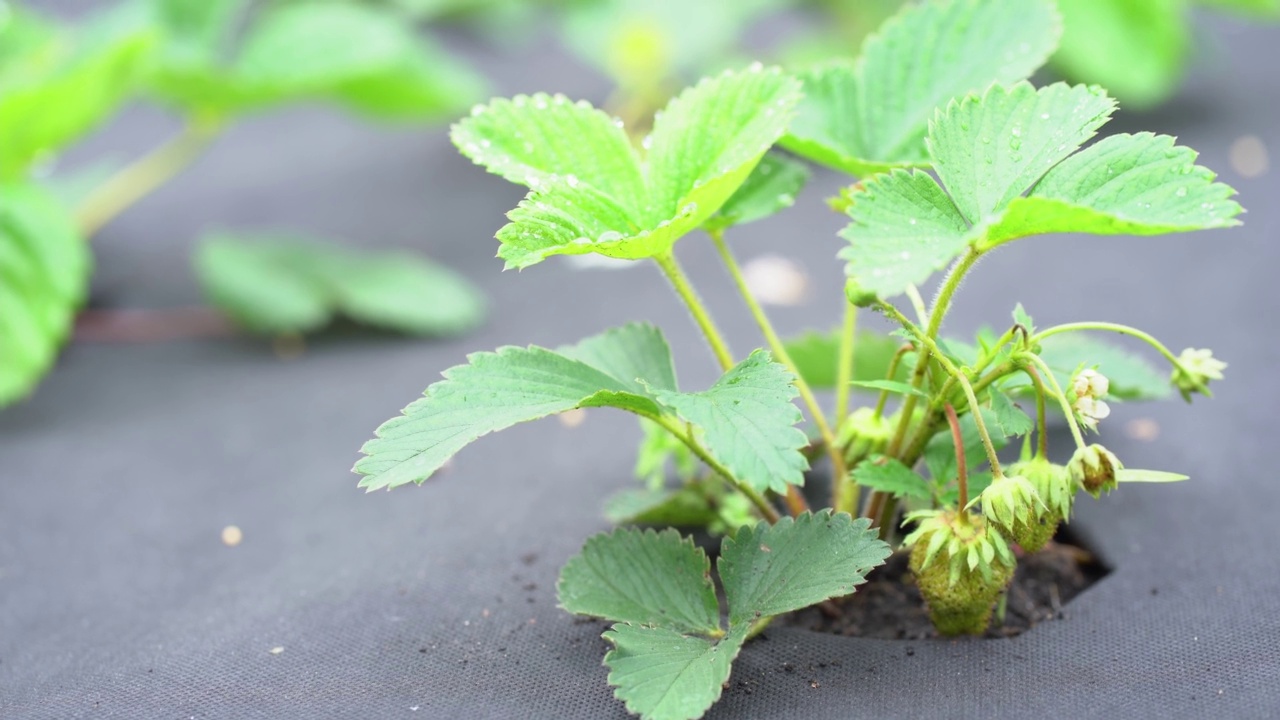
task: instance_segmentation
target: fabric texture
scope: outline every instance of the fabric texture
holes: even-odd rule
[[[94,302],[113,307],[173,307],[200,301],[188,263],[193,243],[206,228],[296,228],[367,245],[416,247],[476,280],[490,293],[495,314],[482,331],[443,343],[360,333],[322,334],[295,361],[281,361],[259,339],[199,340],[151,344],[73,344],[35,396],[0,415],[0,718],[625,718],[605,682],[603,624],[577,620],[555,607],[557,569],[590,534],[604,529],[603,499],[628,485],[638,430],[630,416],[594,409],[577,428],[550,419],[481,439],[427,486],[365,495],[349,470],[370,433],[468,352],[509,344],[561,345],[632,319],[659,323],[672,339],[683,388],[707,387],[716,377],[713,361],[659,274],[648,268],[582,271],[556,260],[520,273],[501,273],[492,236],[521,192],[474,167],[449,147],[442,130],[378,130],[319,109],[256,118],[233,130],[192,170],[114,222],[94,244],[99,263]],[[1280,158],[1280,74],[1274,73],[1278,29],[1221,23],[1223,61],[1206,64],[1181,97],[1156,115],[1119,118],[1108,131],[1153,129],[1178,135],[1242,194],[1244,228],[1156,239],[1055,237],[1016,243],[983,262],[962,290],[948,332],[1004,323],[1018,300],[1042,323],[1084,319],[1113,320],[1147,328],[1174,347],[1210,347],[1232,365],[1210,401],[1119,406],[1104,424],[1103,440],[1127,465],[1181,471],[1194,480],[1174,486],[1125,487],[1098,504],[1082,497],[1075,527],[1115,571],[1066,607],[1066,616],[1015,639],[906,642],[856,640],[778,627],[744,649],[714,718],[1274,717],[1280,705],[1280,566],[1274,510],[1280,503],[1272,456],[1280,341],[1272,330],[1280,252],[1280,169],[1254,180],[1231,173],[1227,150],[1237,135],[1256,134]],[[798,259],[811,276],[810,304],[772,313],[786,331],[834,325],[841,291],[839,220],[822,206],[840,180],[821,175],[794,210],[729,235],[742,259],[775,252]],[[552,52],[485,62],[505,93],[547,90],[600,99],[607,88]],[[705,238],[689,237],[679,251],[740,356],[757,342],[750,321]],[[139,109],[91,142],[96,149],[147,147],[169,128],[163,118]],[[1135,418],[1155,421],[1159,437],[1139,441],[1123,431]],[[228,524],[244,531],[237,547],[219,540]]]

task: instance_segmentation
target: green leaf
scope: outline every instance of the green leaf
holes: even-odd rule
[[[642,395],[656,390],[675,392],[677,386],[673,361],[670,350],[660,330],[648,324],[631,324],[620,328],[615,328],[585,339],[574,345],[557,348],[560,354],[599,369],[622,382],[629,392]]]
[[[996,423],[1006,437],[1024,435],[1034,429],[1034,423],[1029,416],[1010,400],[1008,396],[998,390],[990,389],[991,408],[994,414]]]
[[[1115,103],[1098,88],[1055,84],[1038,90],[1026,82],[1007,87],[995,84],[981,97],[972,96],[951,104],[933,121],[928,142],[936,171],[962,215],[975,225],[1007,206],[1014,198],[1019,197],[1055,166],[1093,136],[1115,110]]]
[[[1115,104],[1098,89],[1057,84],[1038,90],[1021,82],[1010,88],[994,85],[984,95],[953,102],[931,124],[928,142],[935,169],[947,191],[923,171],[898,171],[874,178],[849,194],[852,223],[840,234],[851,242],[840,254],[848,263],[846,272],[856,283],[882,297],[898,294],[959,257],[967,249],[980,253],[1017,237],[1050,232],[1154,234],[1232,225],[1240,207],[1228,199],[1235,191],[1213,182],[1213,173],[1193,165],[1194,152],[1173,146],[1173,139],[1149,135],[1111,137],[1069,158],[1106,121]]]
[[[652,417],[663,411],[651,395],[635,393],[636,377],[614,377],[605,370],[556,352],[534,346],[523,348],[508,346],[491,353],[475,353],[469,357],[470,363],[445,370],[444,379],[428,387],[423,397],[405,408],[402,415],[383,424],[361,450],[364,455],[353,470],[364,476],[359,485],[371,490],[424,481],[459,449],[488,433],[578,407],[609,406]],[[590,344],[604,339],[633,347],[636,342],[656,344],[645,353],[652,356],[670,356],[664,338],[653,328],[635,323],[584,341]],[[598,345],[593,354],[602,355]]]
[[[785,492],[788,485],[802,485],[809,464],[800,450],[809,443],[805,434],[795,426],[803,417],[792,401],[798,393],[793,384],[793,376],[784,366],[771,360],[768,351],[758,350],[726,373],[710,390],[697,393],[657,392],[658,401],[671,408],[684,420],[697,426],[710,453],[740,480],[761,491],[770,490]]]
[[[196,271],[211,301],[247,329],[263,333],[304,332],[322,328],[338,313],[365,324],[412,334],[430,335],[455,334],[475,327],[484,318],[484,299],[467,280],[416,255],[402,252],[361,253],[326,243],[271,237],[247,238],[222,235],[204,241],[195,257]]]
[[[1149,108],[1169,98],[1177,90],[1192,43],[1192,34],[1187,15],[1187,0],[1060,0],[1059,5],[1063,17],[1064,31],[1060,48],[1051,60],[1052,67],[1070,80],[1103,85],[1129,109]]]
[[[714,635],[720,633],[720,611],[710,573],[710,562],[703,550],[670,528],[658,534],[651,530],[617,529],[591,537],[581,551],[562,568],[557,587],[560,605],[571,613],[594,616],[617,622],[658,625],[680,631]]]
[[[1061,386],[1068,387],[1073,373],[1081,367],[1094,367],[1109,379],[1108,399],[1131,400],[1163,399],[1172,394],[1167,371],[1160,371],[1142,357],[1086,334],[1078,333],[1065,333],[1046,338],[1040,342],[1040,356],[1049,366]]]
[[[614,648],[605,655],[604,663],[610,668],[608,683],[616,688],[615,697],[624,702],[628,710],[646,720],[694,720],[700,717],[720,698],[724,684],[728,681],[732,664],[744,642],[748,626],[737,628],[719,642],[685,635],[668,628],[618,624],[602,635]]]
[[[826,333],[809,331],[797,337],[787,340],[784,344],[800,374],[811,387],[817,389],[834,389],[837,380],[838,354],[841,331],[837,329]],[[859,382],[886,378],[890,364],[902,342],[891,336],[871,331],[862,331],[855,335],[853,380]],[[894,379],[901,380],[907,377],[906,369],[901,363]]]
[[[704,527],[717,521],[716,513],[700,489],[693,487],[694,483],[680,488],[673,488],[625,490],[614,495],[606,501],[604,512],[607,519],[614,524],[638,524],[683,527]]]
[[[248,4],[245,0],[148,0],[154,22],[165,29],[165,44],[150,84],[154,94],[195,114],[219,116],[258,110],[283,103],[304,100],[329,100],[370,116],[393,119],[430,118],[453,113],[480,94],[482,83],[478,76],[419,36],[410,23],[392,11],[353,3],[319,2],[273,4],[254,15],[241,43],[236,42],[236,31]]]
[[[731,627],[747,624],[760,617],[780,614],[809,606],[830,598],[851,594],[865,579],[866,573],[883,562],[891,550],[870,527],[870,520],[865,518],[855,520],[846,513],[834,513],[828,509],[815,514],[805,513],[794,519],[787,517],[772,525],[764,521],[724,539],[717,566],[728,602]]]
[[[1032,317],[1026,311],[1022,304],[1018,303],[1013,311],[1012,316],[1014,323],[1022,326],[1028,334],[1035,334],[1035,328]]]
[[[930,175],[920,170],[895,170],[891,173],[874,177],[853,193],[854,201],[848,210],[853,222],[840,233],[851,245],[843,248],[838,256],[847,261],[846,273],[864,288],[882,297],[888,297],[903,292],[910,285],[923,283],[933,273],[949,264],[968,244],[969,225],[948,196]]]
[[[0,45],[11,45],[0,52],[5,67],[0,68],[0,126],[3,130],[3,140],[0,144],[0,182],[20,179],[38,158],[54,154],[114,114],[130,94],[157,37],[153,30],[128,21],[127,13],[117,10],[95,16],[72,38],[50,30],[28,13],[18,10],[0,20]]]
[[[1061,30],[1054,3],[1043,0],[946,0],[918,4],[905,9],[868,40],[857,64],[831,64],[801,73],[805,97],[782,145],[811,160],[860,177],[895,167],[927,164],[924,136],[935,109],[954,97],[983,90],[992,82],[1012,83],[1026,78],[1042,65],[1056,45]]]
[[[60,347],[70,333],[75,313],[86,296],[92,260],[86,241],[79,234],[64,207],[49,194],[34,185],[0,185],[0,309],[0,407],[26,396],[50,368]]]
[[[768,217],[794,204],[797,195],[808,181],[810,174],[808,169],[804,164],[776,153],[770,153],[765,155],[746,180],[721,208],[704,225],[709,230],[722,230]]]
[[[987,228],[983,248],[992,247],[1008,240],[1033,235],[1063,232],[1096,234],[1152,235],[1238,225],[1234,218],[1243,210],[1230,198],[1235,190],[1215,181],[1215,173],[1194,164],[1197,153],[1189,148],[1176,146],[1174,138],[1147,133],[1113,135],[1065,160],[1045,175],[1028,197],[1014,200],[1003,215]]]
[[[798,96],[798,84],[775,69],[765,70],[756,67],[742,73],[727,73],[702,82],[673,99],[655,123],[645,163],[640,161],[620,130],[603,114],[559,97],[536,96],[495,101],[476,110],[454,128],[453,139],[464,154],[494,172],[531,187],[531,192],[508,216],[511,221],[498,232],[499,254],[511,268],[527,267],[553,255],[595,253],[622,259],[638,259],[667,254],[677,240],[712,217],[746,180],[765,152],[783,132]],[[579,136],[565,130],[562,122],[582,130]]]
[[[931,499],[933,495],[928,484],[920,475],[904,465],[900,460],[885,456],[874,456],[859,463],[852,471],[854,481],[871,490],[889,493],[898,498],[907,497],[925,500]]]
[[[1124,468],[1116,471],[1117,482],[1167,483],[1188,480],[1189,476],[1176,473],[1161,471]]]
[[[638,449],[634,474],[652,490],[657,490],[665,486],[668,463],[674,465],[678,477],[682,479],[690,479],[696,471],[698,461],[688,447],[669,431],[658,424],[643,418],[639,418],[644,437]],[[673,379],[671,387],[675,388]]]
[[[904,382],[885,380],[870,380],[866,381],[854,381],[849,384],[858,387],[880,390],[885,390],[894,393],[908,395],[913,395],[928,399],[930,396],[924,391]]]

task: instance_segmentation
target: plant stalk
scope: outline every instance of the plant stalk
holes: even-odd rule
[[[943,407],[951,429],[957,465],[958,485],[958,507],[965,509],[969,503],[968,493],[967,460],[963,444],[963,438],[956,412],[951,404],[947,403]]]
[[[728,346],[718,328],[695,291],[688,281],[672,253],[654,257],[657,263],[672,284],[673,288],[682,299],[706,339],[722,369],[726,371],[732,368],[735,363]]]
[[[221,125],[217,120],[196,118],[189,121],[180,133],[142,157],[121,169],[92,191],[76,210],[75,220],[84,238],[90,238],[114,218],[173,177],[197,158],[220,132]]]

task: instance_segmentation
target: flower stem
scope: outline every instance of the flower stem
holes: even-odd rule
[[[1055,394],[1068,423],[1077,447],[1083,449],[1086,445],[1072,410],[1067,401],[1066,396],[1049,367],[1038,355],[1028,352],[1019,354],[1018,358],[1024,358],[1035,365],[1041,370]]]
[[[1038,447],[1038,456],[1043,459],[1047,457],[1047,425],[1046,398],[1047,390],[1035,367],[1027,366],[1023,369],[1032,381],[1036,392]]]
[[[850,483],[841,450],[823,411],[812,391],[787,351],[759,303],[751,292],[740,269],[720,231],[709,231],[710,236],[767,343],[777,359],[789,369],[795,377],[795,385],[803,401],[807,407],[827,449],[827,453],[832,464],[833,480],[833,493],[838,496],[850,491]],[[846,392],[847,388],[838,387],[836,392]],[[840,503],[833,499],[833,506],[839,507]]]
[[[171,178],[197,158],[220,131],[220,123],[214,119],[192,118],[179,134],[114,174],[90,193],[76,210],[75,219],[84,238],[90,238],[114,218]]]
[[[1171,352],[1168,348],[1148,333],[1126,325],[1106,322],[1077,322],[1053,326],[1037,333],[1031,338],[1030,345],[1050,336],[1062,333],[1084,331],[1107,331],[1131,336],[1142,340],[1150,345],[1163,355],[1176,367],[1182,370],[1182,365],[1178,357]]]
[[[947,403],[943,407],[951,429],[957,465],[958,491],[958,507],[967,508],[969,500],[968,495],[967,460],[963,442],[963,437],[956,412],[951,404]]]
[[[705,337],[722,369],[726,371],[734,366],[734,360],[726,342],[695,291],[689,283],[673,254],[669,253],[654,257],[657,263],[671,283],[674,289],[681,298]]]

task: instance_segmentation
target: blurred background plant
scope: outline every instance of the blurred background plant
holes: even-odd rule
[[[300,0],[104,0],[97,11],[70,23],[36,11],[37,3],[0,0],[0,307],[0,406],[27,396],[52,365],[86,298],[93,259],[87,241],[111,220],[186,167],[237,119],[302,101],[334,104],[376,122],[443,123],[485,97],[488,83],[464,61],[443,49],[423,27],[468,31],[494,51],[519,46],[550,30],[571,54],[609,79],[615,89],[605,105],[640,136],[643,123],[674,91],[700,75],[756,59],[778,61],[790,67],[852,59],[864,36],[900,7],[905,0]],[[291,337],[323,327],[336,315],[416,335],[464,332],[483,318],[483,300],[467,282],[424,259],[370,258],[366,265],[333,245],[252,234],[238,239],[224,234],[196,254],[196,272],[211,302],[244,330]],[[1202,6],[1255,19],[1280,19],[1280,0],[1059,0],[1066,30],[1050,71],[1070,81],[1102,84],[1129,110],[1151,109],[1173,96],[1194,50],[1193,11]],[[183,130],[130,163],[92,162],[69,171],[56,164],[61,153],[135,100],[161,106],[182,119]]]

